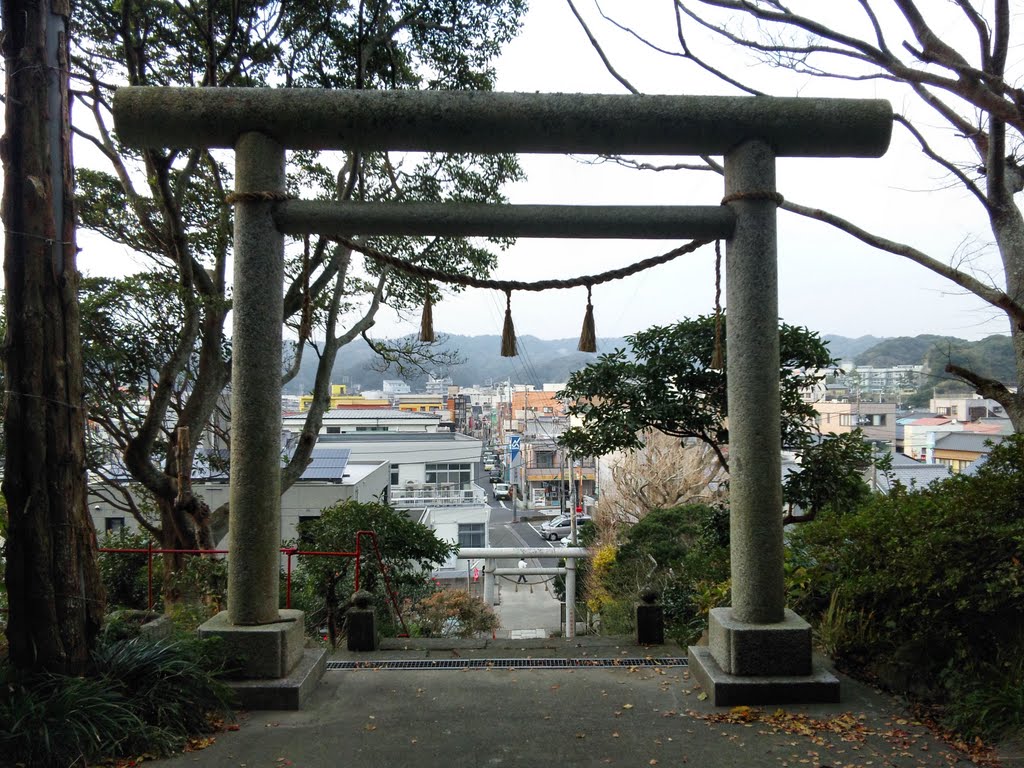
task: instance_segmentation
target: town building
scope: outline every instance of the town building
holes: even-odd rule
[[[818,414],[816,422],[822,434],[844,434],[859,429],[863,432],[865,440],[876,443],[883,443],[891,447],[896,446],[896,404],[891,402],[843,401],[823,401],[813,404]]]

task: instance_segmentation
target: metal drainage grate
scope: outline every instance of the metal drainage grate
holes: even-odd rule
[[[356,670],[366,669],[375,670],[401,670],[506,669],[547,669],[665,667],[688,667],[687,657],[662,657],[658,658],[518,658],[496,659],[446,659],[442,660],[428,659],[404,660],[374,659],[355,661],[327,661],[327,671]]]

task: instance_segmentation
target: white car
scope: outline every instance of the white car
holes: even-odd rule
[[[539,532],[542,538],[551,541],[564,537],[568,537],[571,532],[571,515],[562,515],[544,523],[540,527]],[[578,515],[576,517],[577,530],[585,525],[590,524],[591,520],[590,516]]]

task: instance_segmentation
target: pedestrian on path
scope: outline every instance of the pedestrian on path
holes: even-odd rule
[[[518,563],[518,568],[521,570],[527,568],[527,561],[521,557]],[[526,583],[527,581],[525,574],[521,573],[518,577],[517,583]]]

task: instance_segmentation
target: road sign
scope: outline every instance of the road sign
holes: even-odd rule
[[[521,441],[521,436],[515,435],[509,437],[509,457],[510,455],[509,463],[513,463],[516,459],[520,451]]]

